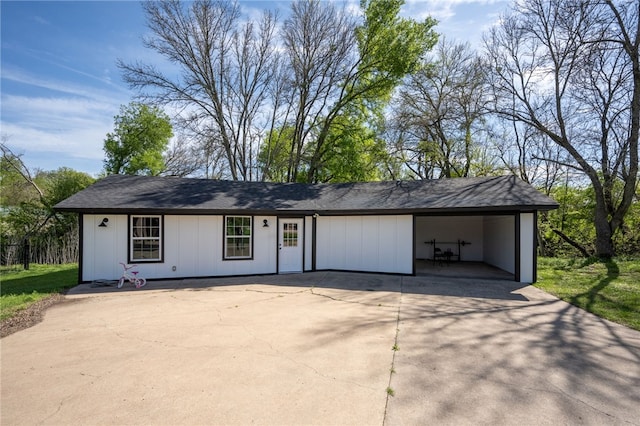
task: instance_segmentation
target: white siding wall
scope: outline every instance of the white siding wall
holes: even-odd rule
[[[317,230],[316,265],[317,269],[330,269],[411,274],[413,270],[413,218],[409,215],[395,215],[393,216],[320,216],[317,220]]]
[[[164,263],[139,263],[140,275],[149,278],[169,278],[277,273],[277,218],[273,216],[255,216],[254,220],[252,260],[223,260],[223,216],[168,216],[164,216]],[[321,216],[317,218],[316,267],[320,269],[350,270],[410,274],[413,268],[413,218],[409,215],[391,216]],[[423,241],[449,241],[464,240],[473,243],[462,248],[462,260],[482,261],[515,274],[515,217],[510,215],[499,216],[447,217],[416,217],[416,258],[423,258],[432,256],[432,247]],[[82,269],[84,282],[99,279],[117,279],[121,274],[120,262],[128,262],[128,215],[83,215],[83,248]],[[520,217],[520,266],[521,282],[532,282],[534,277],[534,213],[523,213]],[[312,217],[305,217],[305,249],[304,270],[312,270]],[[97,227],[105,216],[109,221],[107,227]],[[270,226],[265,229],[262,225],[264,219],[268,220]]]
[[[483,233],[484,237],[483,242],[484,261],[499,268],[511,273],[515,273],[515,216],[485,216],[483,222]]]
[[[527,283],[532,283],[534,280],[534,263],[535,237],[535,225],[534,220],[536,216],[532,213],[520,213],[520,220],[520,282]]]
[[[427,217],[416,217],[416,258],[421,259],[433,259],[433,245],[424,243],[436,239],[436,246],[443,250],[450,249],[455,253],[458,251],[458,244],[443,244],[443,242],[448,242],[453,243],[461,240],[472,243],[461,248],[461,261],[483,261],[483,216],[425,216]]]
[[[166,215],[164,219],[164,261],[160,263],[139,263],[140,275],[146,278],[172,278],[206,276],[276,273],[277,225],[276,217],[268,216],[254,216],[253,241],[253,260],[223,260],[223,216],[174,216]],[[117,279],[121,274],[122,269],[118,262],[128,262],[128,217],[124,215],[83,215],[84,252],[83,257],[83,280],[88,281],[98,279]],[[109,222],[106,228],[97,227],[104,217],[109,217]],[[268,220],[270,226],[266,228],[262,226],[264,218]]]
[[[83,280],[114,279],[121,276],[122,268],[118,262],[127,263],[127,215],[81,215],[83,230],[83,249],[82,264]],[[104,217],[108,219],[107,227],[98,227]]]

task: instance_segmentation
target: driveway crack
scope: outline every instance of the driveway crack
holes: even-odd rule
[[[355,301],[347,300],[321,293],[315,292],[313,287],[309,290],[312,295],[326,298],[335,301],[344,303],[355,304],[365,306],[374,306],[387,307],[391,307],[390,305],[386,305],[381,303],[368,303],[360,301]]]
[[[399,349],[398,342],[399,333],[400,329],[400,318],[402,303],[402,299],[404,294],[403,289],[404,277],[401,277],[400,284],[400,296],[398,300],[398,305],[396,319],[396,330],[394,339],[394,343],[392,348],[393,352],[389,374],[388,386],[386,390],[387,396],[386,396],[384,412],[383,417],[383,426],[386,424],[390,398],[394,396],[395,392],[391,385],[393,376],[395,372],[395,364],[396,354]]]

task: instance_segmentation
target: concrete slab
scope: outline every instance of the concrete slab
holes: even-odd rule
[[[532,288],[510,281],[393,276],[331,272],[320,272],[297,275],[150,282],[144,289],[80,286],[68,294],[66,302],[49,310],[42,324],[1,339],[2,380],[0,424],[315,424],[574,424],[639,424],[640,414],[640,333],[600,319]],[[394,390],[394,397],[387,396],[388,385]],[[391,350],[397,338],[398,351]]]
[[[34,424],[379,424],[383,422],[393,343],[395,337],[399,292],[333,289],[290,284],[301,279],[322,278],[298,275],[279,278],[287,285],[276,286],[249,279],[243,284],[208,286],[202,281],[188,289],[170,290],[176,282],[153,282],[140,291],[116,292],[98,288],[96,292],[70,295],[69,302],[52,308],[41,324],[2,339],[2,402],[1,423],[5,425]],[[353,287],[369,288],[369,277],[352,275],[346,277]],[[401,277],[386,277],[384,282],[399,289]],[[373,285],[380,277],[370,276]]]
[[[486,280],[506,280],[511,281],[515,280],[515,275],[508,272],[482,262],[461,261],[463,262],[451,261],[450,262],[439,260],[435,261],[431,260],[416,260],[416,271],[418,276],[446,278],[458,279],[459,278],[470,278]]]
[[[396,395],[388,405],[385,424],[400,425],[438,424],[519,424],[640,424],[640,333],[597,317],[561,301],[531,286],[517,288],[518,283],[474,280],[457,280],[455,284],[446,280],[433,280],[426,284],[420,278],[404,280],[400,311],[398,346],[391,383]]]

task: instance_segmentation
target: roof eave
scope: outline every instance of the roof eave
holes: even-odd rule
[[[99,208],[53,207],[56,211],[61,212],[85,214],[132,214],[175,215],[225,215],[240,214],[258,216],[308,216],[316,214],[325,216],[354,215],[393,215],[420,214],[427,215],[450,214],[488,214],[542,211],[557,209],[558,205],[542,204],[538,205],[492,206],[470,207],[426,208],[388,209],[342,209],[334,210],[320,209],[316,210],[284,209],[215,209],[175,208],[166,209],[158,208]]]

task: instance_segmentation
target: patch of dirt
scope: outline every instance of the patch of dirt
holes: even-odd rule
[[[54,294],[30,305],[26,308],[17,312],[11,317],[1,321],[0,324],[0,337],[4,337],[19,331],[33,326],[43,320],[46,309],[54,305],[65,301],[64,295],[60,294]]]

